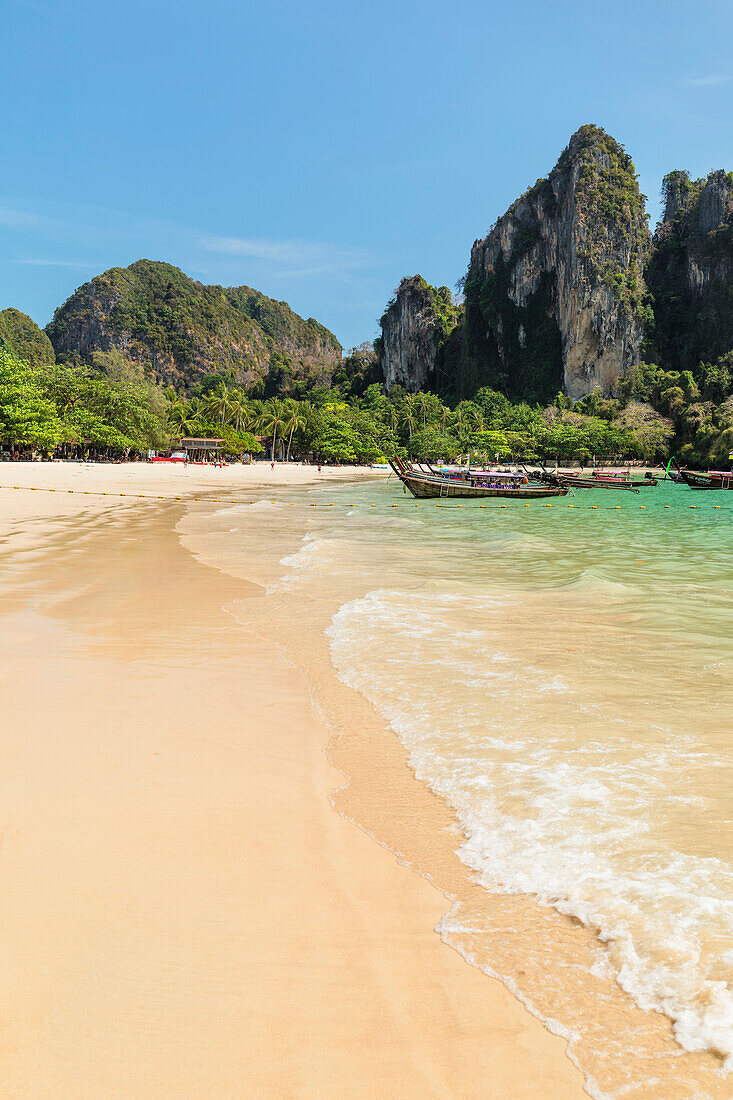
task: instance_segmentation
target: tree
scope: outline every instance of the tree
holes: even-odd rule
[[[62,435],[62,426],[54,402],[44,393],[41,368],[34,368],[18,358],[8,348],[0,347],[0,438],[13,445],[22,444],[47,448],[54,447]]]
[[[248,427],[252,419],[250,406],[239,389],[229,393],[230,417],[236,433],[240,432]]]
[[[415,405],[418,412],[422,417],[423,425],[424,429],[427,425],[427,415],[431,408],[431,394],[421,392],[416,395]]]
[[[504,417],[514,412],[515,408],[510,403],[507,397],[503,394],[488,387],[482,387],[476,394],[474,400],[481,408],[487,422],[492,426],[502,426]]]
[[[507,459],[511,454],[506,435],[501,431],[484,430],[473,433],[470,437],[472,451],[477,450],[487,456],[490,461],[498,454],[500,459]]]
[[[230,392],[223,381],[202,400],[202,406],[206,414],[218,421],[223,429],[232,411],[232,402],[230,396]]]
[[[387,421],[393,430],[397,429],[401,421],[399,412],[395,404],[390,403],[387,410]]]
[[[419,460],[425,459],[446,462],[452,461],[459,452],[459,442],[453,437],[445,434],[432,427],[426,427],[415,432],[408,446],[408,453],[411,458]]]
[[[417,422],[418,399],[418,395],[414,394],[409,394],[404,397],[401,412],[401,422],[408,430],[409,437],[411,438]]]
[[[473,436],[482,430],[484,425],[483,411],[480,406],[470,401],[463,401],[457,406],[452,418],[452,427],[463,449],[468,449],[472,444]]]
[[[386,443],[388,453],[394,453],[395,447],[389,445],[389,441],[385,435],[384,426],[379,423],[368,409],[350,409],[348,419],[355,438],[354,447],[357,457],[361,461],[373,461],[383,456]]]
[[[275,460],[275,451],[278,435],[284,433],[287,413],[283,403],[280,399],[274,398],[265,404],[257,423],[258,428],[266,435],[271,436],[271,461]]]
[[[343,418],[332,412],[325,416],[319,429],[313,440],[313,447],[325,460],[339,462],[355,462],[357,458],[357,438],[350,426]]]
[[[307,424],[306,416],[301,409],[298,402],[289,402],[284,417],[284,421],[283,430],[288,433],[288,439],[286,461],[290,461],[291,446],[294,433],[305,428]]]
[[[197,407],[191,403],[187,403],[183,400],[178,399],[169,406],[168,415],[168,423],[173,433],[180,436],[195,435],[198,428]]]

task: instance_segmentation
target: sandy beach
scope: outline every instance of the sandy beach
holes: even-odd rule
[[[224,609],[258,598],[253,581],[208,566],[182,546],[176,529],[184,517],[214,510],[208,499],[267,499],[267,488],[307,485],[320,479],[312,466],[204,468],[11,464],[0,467],[0,515],[3,756],[0,918],[4,945],[0,961],[3,1097],[431,1097],[564,1098],[586,1095],[562,1039],[552,1035],[498,983],[465,963],[434,931],[447,908],[446,896],[332,807],[331,795],[345,780],[325,755],[331,734],[312,702],[312,686],[281,649]],[[336,762],[390,772],[395,800],[404,784],[419,786],[399,756],[365,755],[332,750]],[[351,816],[365,784],[336,795],[336,806]],[[375,477],[374,471],[324,470],[320,481]]]

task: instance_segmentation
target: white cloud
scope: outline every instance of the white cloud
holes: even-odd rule
[[[39,226],[44,224],[47,220],[37,215],[24,211],[0,206],[0,225],[8,227],[16,227]]]
[[[730,76],[719,74],[710,74],[698,77],[685,77],[684,80],[687,85],[693,87],[708,87],[719,86],[729,82]]]
[[[32,0],[9,0],[17,6],[18,6],[44,14],[52,13],[54,9],[49,5],[37,3]]]
[[[36,266],[51,266],[83,271],[96,270],[97,265],[76,261],[56,260],[37,258],[32,258],[28,259],[18,259],[11,261],[16,264]]]
[[[141,249],[140,256],[149,254],[152,240],[156,242],[152,252],[162,253],[166,258],[180,256],[182,251],[189,256],[188,269],[207,269],[214,256],[218,257],[215,267],[226,265],[228,276],[233,275],[232,268],[254,267],[250,281],[265,267],[269,278],[305,278],[318,275],[332,276],[342,281],[352,281],[360,271],[374,263],[374,258],[367,251],[318,241],[216,235],[197,228],[108,208],[83,206],[62,208],[55,217],[28,212],[15,205],[12,199],[6,198],[7,206],[0,205],[0,226],[31,232],[42,240],[64,241],[64,251],[76,251],[80,244],[96,252],[101,244],[116,250],[123,236],[126,252],[136,239]],[[42,255],[12,262],[34,266],[63,267],[84,272],[96,270],[95,265],[74,260],[46,259],[42,254],[47,245],[37,243],[34,247]],[[223,276],[220,270],[211,273],[214,278]]]
[[[225,255],[238,256],[267,261],[295,269],[292,274],[310,274],[351,270],[364,265],[368,258],[358,251],[339,248],[328,244],[298,240],[249,239],[244,238],[207,235],[198,237],[197,244],[207,251]]]

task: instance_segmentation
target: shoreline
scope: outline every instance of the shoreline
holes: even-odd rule
[[[309,701],[310,684],[277,647],[239,626],[222,607],[263,604],[257,584],[205,565],[181,547],[174,529],[181,515],[210,515],[211,507],[164,501],[161,514],[133,499],[111,509],[107,500],[29,493],[0,493],[0,529],[9,580],[3,583],[3,644],[13,648],[5,670],[6,755],[13,765],[5,776],[6,874],[3,921],[11,951],[2,968],[4,986],[20,995],[4,1015],[7,1095],[108,1096],[188,1095],[325,1096],[374,1094],[375,1085],[392,1096],[582,1097],[581,1077],[564,1055],[564,1042],[550,1034],[500,985],[445,950],[433,929],[446,910],[443,896],[330,807],[356,788],[325,759],[328,732]],[[85,474],[80,483],[116,488],[121,482]],[[230,482],[218,478],[193,491],[219,490]]]
[[[264,599],[239,601],[231,610],[241,622],[270,640],[274,636],[296,666],[305,672],[320,712],[327,718],[332,732],[327,754],[347,778],[332,796],[338,811],[438,889],[447,900],[438,928],[445,943],[485,974],[501,980],[550,1030],[571,1040],[571,1062],[583,1066],[588,1094],[597,1097],[615,1095],[620,1089],[637,1100],[658,1100],[662,1088],[666,1100],[687,1100],[692,1094],[707,1098],[728,1096],[719,1058],[708,1051],[697,1054],[684,1051],[674,1039],[671,1019],[656,1012],[643,1012],[610,977],[602,977],[598,969],[596,930],[539,903],[534,896],[490,893],[476,884],[473,873],[459,859],[457,850],[464,839],[449,804],[415,776],[406,748],[365,698],[336,677],[325,634],[340,601],[364,595],[360,579],[350,596],[329,591],[336,579],[327,567],[322,576],[329,594],[299,587],[297,571],[280,585],[284,564],[296,571],[299,554],[314,549],[328,557],[328,546],[320,546],[318,512],[313,512],[305,540],[291,527],[289,510],[279,515],[288,535],[279,534],[277,510],[269,511],[264,501],[255,527],[271,551],[263,557],[240,530],[250,552],[230,551],[235,509],[209,518],[192,516],[182,526],[183,539],[199,560],[211,562],[232,575],[254,579],[267,593]],[[611,1059],[601,1053],[613,1034],[627,1035],[627,1045],[616,1043]],[[593,1078],[596,1062],[605,1082],[602,1090]],[[583,1036],[573,1032],[572,1021],[583,1018]],[[629,1049],[634,1051],[633,1088],[629,1076]],[[379,778],[375,774],[374,761],[379,760]],[[545,980],[554,971],[555,984]]]

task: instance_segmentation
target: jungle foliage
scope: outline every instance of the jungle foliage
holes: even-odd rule
[[[363,347],[344,359],[343,375],[336,387],[315,387],[299,398],[252,398],[227,375],[209,376],[188,393],[161,387],[144,367],[116,352],[96,353],[91,364],[32,365],[5,347],[0,348],[0,442],[14,450],[113,457],[170,446],[184,435],[223,439],[225,453],[233,457],[265,451],[269,457],[341,463],[371,462],[396,453],[416,459],[448,461],[470,453],[474,460],[579,461],[639,458],[648,462],[663,461],[672,453],[689,464],[722,463],[733,445],[733,353],[712,364],[701,364],[697,376],[645,364],[630,370],[613,397],[603,397],[599,390],[574,403],[559,391],[550,403],[514,401],[492,387],[481,387],[470,400],[447,403],[434,393],[408,393],[397,385],[386,395],[379,381],[363,385],[373,367],[374,351]]]

